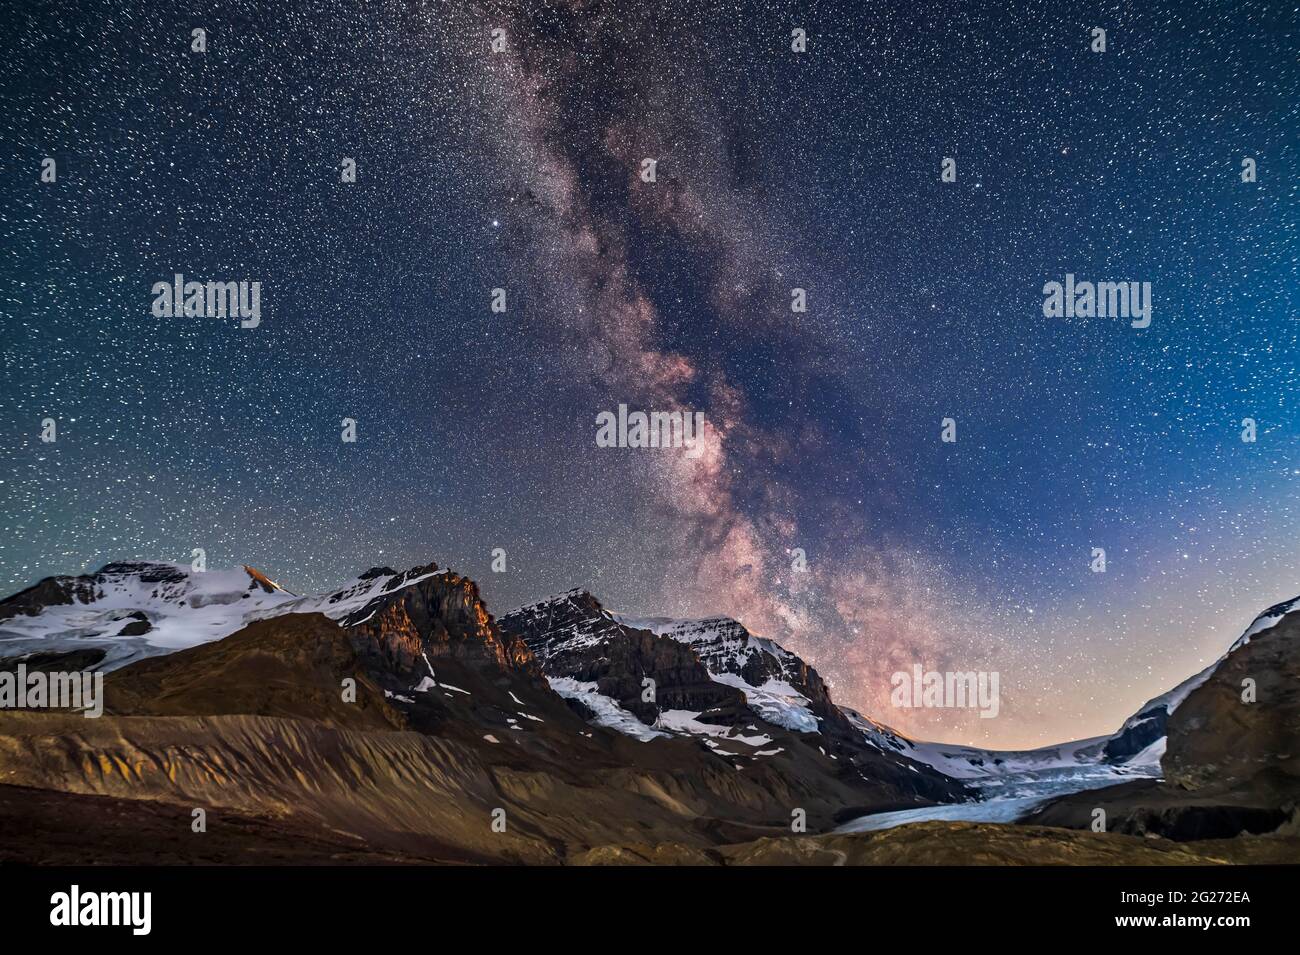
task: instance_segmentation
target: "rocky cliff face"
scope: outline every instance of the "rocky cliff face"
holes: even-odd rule
[[[1256,651],[1241,655],[1256,637],[1281,631],[1295,624],[1293,612],[1300,607],[1300,597],[1270,607],[1261,613],[1220,659],[1167,692],[1149,701],[1104,742],[1102,757],[1106,762],[1122,764],[1167,737],[1166,754],[1173,735],[1170,729],[1174,714],[1206,684],[1222,687],[1227,677],[1223,671],[1231,662],[1252,658]],[[1185,738],[1187,733],[1179,731]]]
[[[112,801],[105,813],[122,818],[121,801],[143,800],[153,807],[209,807],[210,817],[284,833],[286,846],[300,837],[446,861],[560,862],[596,846],[649,840],[706,849],[710,846],[789,831],[793,813],[806,818],[809,831],[827,830],[845,815],[964,797],[961,785],[857,743],[857,749],[771,723],[747,699],[747,690],[718,680],[689,645],[615,621],[589,596],[575,600],[557,630],[560,607],[548,609],[546,626],[511,614],[502,627],[489,614],[473,581],[430,564],[402,572],[378,566],[331,593],[300,597],[248,569],[197,574],[175,565],[118,566],[94,580],[30,591],[2,636],[31,664],[83,663],[108,669],[106,715],[96,720],[51,711],[0,711],[0,783],[66,794],[59,806],[94,815],[86,799]],[[637,738],[590,721],[591,713],[554,692],[543,669],[561,668],[615,709],[623,702],[661,729]],[[657,681],[653,705],[641,706],[642,678]],[[122,636],[123,621],[150,624],[148,634]],[[506,811],[507,832],[492,829],[494,811]]]
[[[364,581],[383,576],[388,578],[382,591],[342,617],[339,623],[349,632],[358,651],[378,667],[416,678],[430,674],[424,660],[433,661],[448,657],[473,664],[486,663],[502,670],[517,670],[535,676],[539,673],[532,653],[521,639],[502,632],[488,613],[474,581],[432,564],[397,574],[385,568],[375,568],[358,578]]]
[[[1232,651],[1168,718],[1168,742],[1162,766],[1167,783],[1195,792],[1252,790],[1300,797],[1300,613],[1289,613],[1295,601],[1266,611],[1266,616],[1281,610],[1281,620]]]
[[[502,629],[521,637],[536,654],[548,679],[592,722],[643,739],[666,734],[696,736],[717,753],[735,759],[738,767],[769,760],[807,762],[805,772],[831,775],[858,786],[891,788],[901,799],[960,800],[971,796],[962,784],[879,743],[852,723],[834,703],[824,682],[812,667],[773,641],[751,635],[739,622],[725,618],[691,621],[635,618],[608,612],[592,594],[575,590],[501,616]],[[651,682],[654,695],[647,699],[647,680]]]
[[[1294,600],[1266,609],[1220,660],[1145,706],[1113,739],[1139,745],[1144,738],[1166,746],[1160,762],[1164,780],[1146,780],[1062,797],[1036,810],[1026,820],[1081,829],[1090,826],[1095,809],[1105,810],[1108,831],[1137,835],[1155,835],[1178,840],[1230,838],[1242,833],[1268,833],[1296,825],[1296,808],[1300,801],[1300,612],[1300,601]]]
[[[736,620],[724,617],[707,618],[699,620],[671,620],[652,618],[639,622],[619,614],[618,619],[630,626],[642,625],[654,632],[693,649],[712,674],[733,674],[751,686],[762,686],[770,681],[786,682],[820,708],[829,709],[832,705],[828,691],[818,672],[796,655],[786,650],[774,641],[755,636]]]
[[[716,682],[693,648],[645,630],[626,627],[609,615],[591,594],[573,590],[557,598],[503,615],[499,621],[504,631],[522,640],[537,658],[546,674],[596,684],[596,692],[615,701],[647,725],[654,725],[663,710],[706,712],[729,725],[741,717],[745,699],[739,690]],[[653,680],[653,699],[647,699],[645,680]]]

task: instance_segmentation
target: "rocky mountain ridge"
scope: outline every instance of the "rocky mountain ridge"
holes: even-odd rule
[[[898,759],[848,759],[740,712],[744,695],[723,685],[718,692],[738,710],[725,740],[674,727],[644,742],[598,724],[553,689],[527,642],[489,615],[473,581],[431,564],[400,573],[380,567],[329,594],[300,597],[242,570],[195,574],[170,565],[111,566],[103,572],[44,585],[10,604],[0,635],[0,669],[40,657],[50,668],[85,662],[89,651],[106,672],[106,714],[97,720],[51,710],[0,711],[0,784],[84,796],[208,807],[210,815],[281,820],[294,831],[320,826],[385,851],[420,851],[446,861],[556,862],[595,846],[649,840],[701,847],[790,831],[793,817],[811,832],[830,830],[842,816],[968,796],[961,784]],[[677,664],[703,681],[706,671],[691,650],[640,630],[628,644],[628,660],[648,659],[657,674]],[[123,637],[121,620],[142,618],[150,631]],[[491,825],[498,809],[509,822],[500,833]],[[53,597],[44,607],[33,594]]]
[[[973,798],[961,781],[1108,761],[1120,766],[1162,760],[1169,783],[1110,794],[1123,831],[1215,832],[1234,826],[1265,832],[1287,819],[1297,776],[1290,744],[1300,733],[1293,701],[1295,601],[1269,608],[1216,664],[1150,703],[1114,735],[1016,754],[917,742],[834,702],[824,681],[805,660],[727,618],[686,621],[615,614],[580,589],[493,618],[472,580],[431,564],[402,571],[376,566],[334,592],[300,597],[251,567],[199,573],[178,565],[117,562],[93,574],[48,579],[0,603],[0,667],[99,668],[109,673],[107,714],[97,722],[54,712],[0,712],[0,784],[92,796],[208,805],[244,817],[293,816],[292,826],[323,826],[396,853],[416,839],[441,858],[469,861],[560,861],[600,845],[665,842],[691,849],[789,830],[791,813],[803,812],[810,832],[824,831],[853,816]],[[497,807],[517,821],[508,840],[484,836],[481,823]],[[1233,702],[1245,678],[1255,678],[1270,704],[1250,712]],[[1155,706],[1163,710],[1162,735],[1134,750]],[[1053,824],[1072,825],[1070,800],[1058,801]],[[337,688],[351,679],[355,698],[344,702]],[[1190,791],[1202,806],[1193,812],[1180,794]]]

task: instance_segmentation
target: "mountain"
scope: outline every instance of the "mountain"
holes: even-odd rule
[[[1274,627],[1300,604],[1300,596],[1268,608],[1256,618],[1246,630],[1217,661],[1165,693],[1147,702],[1133,716],[1129,717],[1117,732],[1107,739],[1103,748],[1102,758],[1110,762],[1124,762],[1144,750],[1154,754],[1157,759],[1163,753],[1169,718],[1194,691],[1209,681],[1234,652],[1248,644],[1253,637]]]
[[[1118,741],[1124,750],[1134,746],[1124,738],[1152,739],[1146,750],[1159,752],[1162,779],[1134,782],[1057,799],[1031,813],[1027,820],[1077,829],[1089,826],[1097,809],[1105,810],[1108,831],[1180,839],[1229,838],[1243,832],[1263,833],[1297,825],[1296,807],[1300,800],[1300,620],[1299,598],[1273,606],[1261,613],[1218,661],[1143,707],[1107,744]]]
[[[247,859],[253,832],[275,829],[277,852],[355,853],[360,846],[383,856],[445,862],[561,862],[606,845],[671,844],[688,853],[790,831],[792,817],[805,816],[809,832],[829,830],[842,816],[967,797],[961,783],[828,732],[802,733],[763,719],[746,703],[744,692],[713,679],[695,651],[668,638],[616,623],[604,649],[620,648],[619,662],[592,680],[648,672],[665,687],[659,705],[730,721],[701,733],[684,719],[641,739],[590,721],[594,713],[552,689],[552,655],[536,655],[523,636],[493,619],[472,580],[432,565],[401,572],[376,567],[335,592],[299,597],[252,570],[196,572],[174,564],[111,564],[92,575],[52,578],[0,603],[0,670],[38,662],[45,667],[98,666],[105,671],[105,715],[95,720],[59,710],[0,711],[0,785],[40,791],[58,817],[120,818],[139,800],[141,826],[151,832],[175,815],[159,807],[200,807],[231,836],[222,859]],[[180,840],[166,851],[203,859],[204,843]],[[591,597],[583,621],[609,624]],[[12,844],[5,852],[37,853],[40,846]],[[809,674],[799,685],[811,690],[820,683]]]
[[[1146,702],[1112,734],[1027,750],[999,751],[961,745],[914,741],[846,708],[846,715],[875,739],[918,762],[924,763],[954,778],[989,782],[1008,776],[1073,769],[1111,769],[1117,774],[1161,775],[1170,718],[1197,689],[1210,681],[1231,656],[1256,636],[1276,626],[1284,617],[1300,609],[1300,597],[1270,607],[1261,613],[1217,661],[1165,693]]]
[[[772,640],[754,636],[738,621],[723,617],[683,621],[664,618],[637,619],[615,615],[624,626],[644,629],[689,648],[697,654],[715,682],[743,691],[747,701],[763,718],[796,732],[819,732],[819,722],[845,730],[846,720],[831,699],[828,689],[816,670]]]
[[[1191,838],[1272,831],[1291,823],[1299,776],[1292,744],[1300,735],[1295,601],[1266,610],[1215,665],[1147,704],[1111,736],[1013,753],[915,741],[836,702],[813,666],[734,620],[645,618],[610,612],[591,594],[577,590],[493,618],[472,580],[432,564],[400,572],[377,566],[336,590],[302,597],[250,567],[201,573],[174,563],[114,563],[88,575],[50,578],[0,603],[0,670],[99,668],[107,673],[104,717],[54,711],[0,711],[0,825],[19,835],[0,850],[0,858],[43,859],[31,806],[75,832],[80,824],[105,827],[104,859],[256,861],[261,850],[282,861],[559,862],[652,860],[719,864],[750,857],[811,861],[819,844],[790,841],[791,819],[805,814],[809,833],[826,832],[851,817],[965,801],[1029,777],[1087,776],[1096,789],[1052,800],[1032,817],[1041,824],[1087,830],[1093,807],[1106,807],[1113,832]],[[195,844],[171,831],[195,806],[207,809],[215,838]],[[162,849],[126,838],[131,824],[148,834],[174,833]],[[855,857],[853,836],[837,835],[827,853]],[[1096,773],[1157,772],[1166,778],[1113,781]],[[1258,702],[1240,700],[1245,679],[1255,680]],[[1111,844],[1120,856],[1134,851],[1122,838]],[[932,842],[926,858],[950,851]]]
[[[550,685],[590,721],[642,740],[677,735],[698,738],[714,752],[742,766],[761,759],[793,763],[851,780],[855,777],[894,788],[900,806],[915,797],[944,802],[969,798],[971,794],[952,779],[891,749],[884,748],[854,725],[834,703],[817,670],[773,641],[752,635],[739,622],[725,617],[693,621],[637,618],[610,612],[590,593],[575,590],[502,615],[500,626],[524,641],[540,662]]]
[[[414,635],[419,623],[431,624],[444,609],[455,625],[476,636],[476,640],[447,643],[449,631],[445,625],[434,635],[437,653],[484,652],[503,666],[508,660],[523,666],[524,648],[502,640],[490,626],[473,582],[431,564],[399,572],[387,567],[372,568],[339,589],[318,595],[295,596],[252,567],[203,571],[167,562],[110,563],[92,574],[46,578],[34,586],[0,602],[0,658],[36,652],[50,654],[75,650],[97,656],[96,665],[106,673],[143,658],[170,653],[224,637],[257,620],[294,613],[321,613],[345,626],[373,635],[381,629],[401,630],[407,638],[387,648],[395,655],[391,662],[409,672],[416,667]],[[448,606],[426,604],[435,591]],[[443,586],[428,585],[432,577],[444,577]]]
[[[1266,610],[1218,662],[1191,687],[1179,703],[1169,706],[1168,743],[1162,765],[1168,782],[1189,790],[1259,788],[1296,796],[1300,770],[1300,600],[1296,598]],[[1244,699],[1249,684],[1251,699]]]
[[[170,652],[230,634],[249,620],[275,612],[275,608],[295,598],[249,568],[199,573],[181,565],[156,562],[114,562],[89,575],[47,577],[34,586],[0,601],[0,656],[16,656],[29,652],[56,653],[78,650],[94,655],[99,668],[108,671],[144,657]]]

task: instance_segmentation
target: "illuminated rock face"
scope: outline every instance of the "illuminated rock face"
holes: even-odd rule
[[[520,671],[535,676],[539,673],[536,661],[523,641],[502,631],[488,613],[474,581],[450,571],[441,572],[432,564],[393,576],[386,590],[356,609],[339,621],[350,633],[360,653],[377,655],[387,667],[422,676],[427,668],[422,660],[450,657],[466,661],[489,663],[502,670]],[[386,569],[366,572],[372,575]]]
[[[1256,790],[1262,795],[1300,794],[1300,614],[1286,613],[1278,623],[1260,632],[1230,652],[1207,679],[1190,694],[1168,719],[1168,743],[1162,765],[1167,783],[1196,791]]]

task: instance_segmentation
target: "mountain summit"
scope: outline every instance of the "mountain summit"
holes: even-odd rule
[[[1162,766],[1169,783],[1141,780],[1054,801],[1042,818],[1073,827],[1082,808],[1104,797],[1123,830],[1180,833],[1270,831],[1285,821],[1295,795],[1296,653],[1294,601],[1268,609],[1217,664],[1146,706],[1113,736],[1015,754],[916,742],[837,704],[815,668],[774,641],[752,634],[737,620],[644,618],[608,611],[596,596],[578,589],[493,618],[473,580],[431,563],[402,571],[375,566],[335,591],[299,597],[252,567],[203,572],[167,563],[113,563],[89,575],[48,578],[0,603],[0,669],[99,669],[107,673],[105,715],[95,720],[53,710],[0,710],[0,781],[40,793],[47,811],[118,820],[137,818],[143,832],[161,824],[158,807],[204,806],[240,831],[264,831],[290,860],[359,852],[426,861],[558,862],[667,852],[674,861],[721,861],[721,847],[802,831],[825,832],[856,817],[972,801],[989,780],[1072,766]],[[1257,681],[1258,706],[1244,710],[1237,698],[1244,679]],[[231,860],[249,850],[237,839]]]
[[[961,782],[867,743],[816,691],[820,682],[791,659],[766,661],[745,671],[774,677],[757,687],[723,668],[712,672],[698,651],[704,641],[683,642],[619,622],[586,593],[494,620],[472,580],[432,564],[400,572],[378,566],[331,593],[301,596],[244,569],[201,573],[171,564],[114,564],[82,577],[50,579],[0,604],[0,670],[40,658],[41,666],[94,666],[106,671],[106,715],[93,721],[49,710],[0,712],[0,777],[8,784],[56,792],[208,808],[211,813],[277,821],[275,827],[345,835],[375,850],[462,861],[556,862],[606,844],[670,843],[692,853],[719,844],[790,832],[793,818],[815,833],[864,812],[972,798]],[[647,703],[641,699],[647,677],[659,688]],[[504,832],[491,827],[498,810],[510,820]]]
[[[879,745],[855,726],[835,704],[817,671],[773,641],[754,636],[738,622],[727,617],[694,621],[635,618],[610,612],[589,592],[572,591],[502,615],[501,628],[520,637],[540,660],[551,686],[592,722],[643,740],[671,734],[698,738],[715,753],[740,761],[763,760],[813,765],[842,779],[858,778],[893,787],[902,801],[914,795],[941,802],[970,798],[963,786],[929,767]]]

